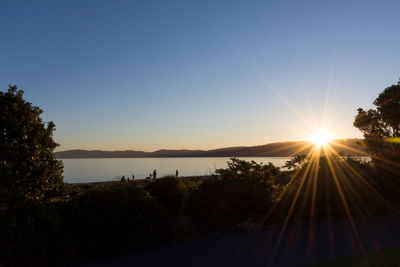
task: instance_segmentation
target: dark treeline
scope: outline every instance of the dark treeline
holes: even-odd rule
[[[23,99],[23,92],[11,85],[6,93],[0,93],[0,149],[0,239],[0,264],[32,266],[43,265],[66,265],[97,260],[141,250],[152,246],[191,239],[217,232],[255,230],[270,224],[283,224],[294,221],[308,222],[360,217],[391,216],[400,212],[399,137],[400,83],[387,88],[374,103],[378,109],[366,111],[359,109],[354,123],[364,134],[365,140],[359,144],[371,154],[371,161],[340,155],[330,146],[313,148],[306,155],[299,155],[287,162],[283,169],[270,164],[260,164],[231,158],[227,168],[217,170],[215,175],[205,178],[187,178],[165,177],[160,179],[103,183],[98,185],[89,184],[65,185],[62,180],[62,164],[54,158],[53,150],[57,145],[53,140],[54,123],[45,124],[40,118],[41,110]]]
[[[389,176],[382,177],[371,163],[351,158],[330,157],[320,156],[317,160],[320,164],[312,175],[307,169],[312,170],[314,162],[305,160],[296,164],[291,170],[283,171],[271,164],[265,165],[233,159],[227,169],[217,170],[217,175],[206,178],[187,178],[165,177],[154,181],[146,180],[104,183],[96,186],[90,185],[72,185],[66,188],[63,197],[51,201],[30,203],[22,202],[15,205],[15,209],[7,209],[1,213],[2,218],[1,249],[3,259],[13,264],[32,265],[58,265],[97,260],[117,255],[125,254],[156,245],[191,239],[216,232],[255,230],[269,224],[283,223],[287,220],[332,220],[340,218],[357,217],[385,216],[398,213],[400,200],[398,193],[399,184],[397,177]],[[390,187],[385,186],[386,180],[392,180]],[[352,171],[345,172],[347,165],[351,166]],[[335,164],[333,173],[330,165]],[[345,208],[345,204],[349,209],[349,213]],[[344,196],[344,203],[340,190]],[[339,190],[337,183],[341,185]]]

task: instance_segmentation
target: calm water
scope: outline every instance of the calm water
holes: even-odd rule
[[[62,159],[64,166],[64,178],[67,183],[75,183],[119,180],[123,175],[130,178],[133,173],[136,179],[142,179],[149,175],[155,168],[157,171],[157,177],[161,177],[170,174],[174,175],[177,168],[179,172],[179,176],[195,176],[208,175],[214,173],[215,169],[227,167],[227,162],[230,158],[107,158],[105,159]],[[253,160],[258,163],[266,163],[270,162],[279,167],[283,165],[290,157],[258,157],[256,158],[240,158],[248,161]]]

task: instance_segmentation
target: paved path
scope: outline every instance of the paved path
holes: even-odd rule
[[[199,239],[184,243],[161,246],[137,253],[108,260],[103,262],[90,264],[84,266],[302,266],[343,257],[360,255],[362,251],[371,252],[389,248],[400,247],[400,217],[392,217],[388,218],[377,218],[369,220],[355,220],[354,225],[358,233],[358,238],[348,220],[337,220],[333,222],[321,222],[315,223],[312,231],[309,224],[289,224],[277,247],[278,239],[282,226],[270,226],[256,232],[244,232]]]

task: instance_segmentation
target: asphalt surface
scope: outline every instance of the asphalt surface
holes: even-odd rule
[[[289,223],[283,232],[281,225],[268,226],[259,231],[234,233],[198,239],[184,243],[161,246],[153,248],[133,254],[115,258],[105,261],[88,264],[80,266],[206,266],[304,266],[339,258],[359,255],[396,247],[400,247],[400,217],[391,217],[353,220],[353,224],[348,220],[341,220],[317,222],[312,225],[304,223]]]

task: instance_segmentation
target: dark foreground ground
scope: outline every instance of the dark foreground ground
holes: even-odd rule
[[[355,256],[391,248],[400,247],[400,216],[366,219],[355,219],[353,225],[347,220],[341,220],[318,222],[311,226],[305,223],[289,223],[279,243],[278,241],[282,226],[275,225],[266,227],[259,231],[226,234],[203,238],[184,243],[167,245],[150,249],[137,253],[81,266],[303,266],[344,257]]]

